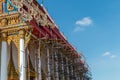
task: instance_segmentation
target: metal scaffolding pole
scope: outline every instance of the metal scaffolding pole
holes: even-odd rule
[[[67,80],[70,80],[70,74],[69,63],[67,56],[66,58],[66,64],[67,76]]]
[[[64,80],[64,65],[63,58],[63,54],[61,52],[61,60],[62,72],[62,80]]]
[[[36,48],[35,51],[35,71],[38,73],[38,52]],[[36,80],[38,80],[36,76],[35,79]],[[37,74],[37,75],[38,75],[39,74]]]
[[[55,50],[55,73],[56,77],[55,75],[55,80],[59,80],[59,76],[58,67],[58,54]]]
[[[73,61],[71,59],[71,79],[74,80],[74,74],[73,65]]]
[[[79,73],[78,68],[78,64],[79,63],[75,62],[75,74],[76,80],[79,80]]]
[[[53,80],[55,79],[54,71],[55,73],[54,67],[55,69],[54,62],[55,62],[54,59],[54,53],[53,50],[51,56],[52,58],[51,62],[52,60],[52,70],[51,68],[52,72],[53,75],[52,76]]]
[[[51,80],[50,69],[50,52],[48,46],[47,48],[47,70],[48,68],[47,80]]]
[[[73,57],[71,61],[72,63],[72,70],[73,68],[72,79],[75,80],[76,80],[76,75],[75,66],[76,68],[75,64],[74,59],[75,61],[75,57]]]
[[[42,80],[42,76],[40,75],[42,75],[41,66],[41,41],[39,41],[38,54],[38,80]]]

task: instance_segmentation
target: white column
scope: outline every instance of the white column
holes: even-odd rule
[[[24,32],[22,31],[20,31],[21,38],[20,41],[20,67],[19,65],[20,69],[20,80],[26,80],[26,64],[25,61],[26,63],[25,59],[26,61],[25,57],[25,53],[24,40]]]
[[[1,55],[1,76],[0,74],[1,78],[0,76],[1,79],[0,80],[7,80],[7,66],[8,68],[7,61],[7,54],[8,52],[7,47],[7,43],[4,39],[2,42]]]

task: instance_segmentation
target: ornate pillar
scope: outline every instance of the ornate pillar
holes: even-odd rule
[[[1,55],[1,76],[0,74],[1,78],[0,76],[1,79],[0,80],[7,80],[7,65],[8,67],[7,62],[7,52],[8,54],[7,45],[7,34],[6,33],[2,33],[2,42]]]
[[[19,60],[20,58],[19,62],[20,61],[19,65],[20,69],[20,80],[26,80],[26,66],[25,59],[26,61],[25,57],[25,53],[24,40],[24,33],[25,35],[24,30],[20,30],[19,32],[20,38],[20,51],[19,56],[20,54],[19,58],[20,56]]]

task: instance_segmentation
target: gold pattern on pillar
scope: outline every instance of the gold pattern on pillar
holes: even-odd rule
[[[27,47],[31,39],[31,34],[26,33],[25,36],[25,49]]]
[[[12,43],[11,41],[10,48],[10,58],[8,66],[8,80],[18,80],[18,74],[15,68],[12,56]]]
[[[16,47],[17,47],[18,50],[19,48],[19,43],[20,37],[17,35],[13,35],[15,36],[8,36],[7,41],[10,46],[11,42],[14,42]]]
[[[6,33],[2,33],[2,37],[1,35],[3,41],[6,41],[7,39],[7,34]]]

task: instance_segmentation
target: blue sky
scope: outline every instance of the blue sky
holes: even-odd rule
[[[48,10],[49,13],[55,21],[57,25],[58,25],[60,29],[65,35],[68,39],[68,41],[76,47],[78,51],[83,53],[85,56],[87,61],[90,66],[92,74],[93,80],[120,80],[120,0],[53,0],[44,0],[44,5]]]

